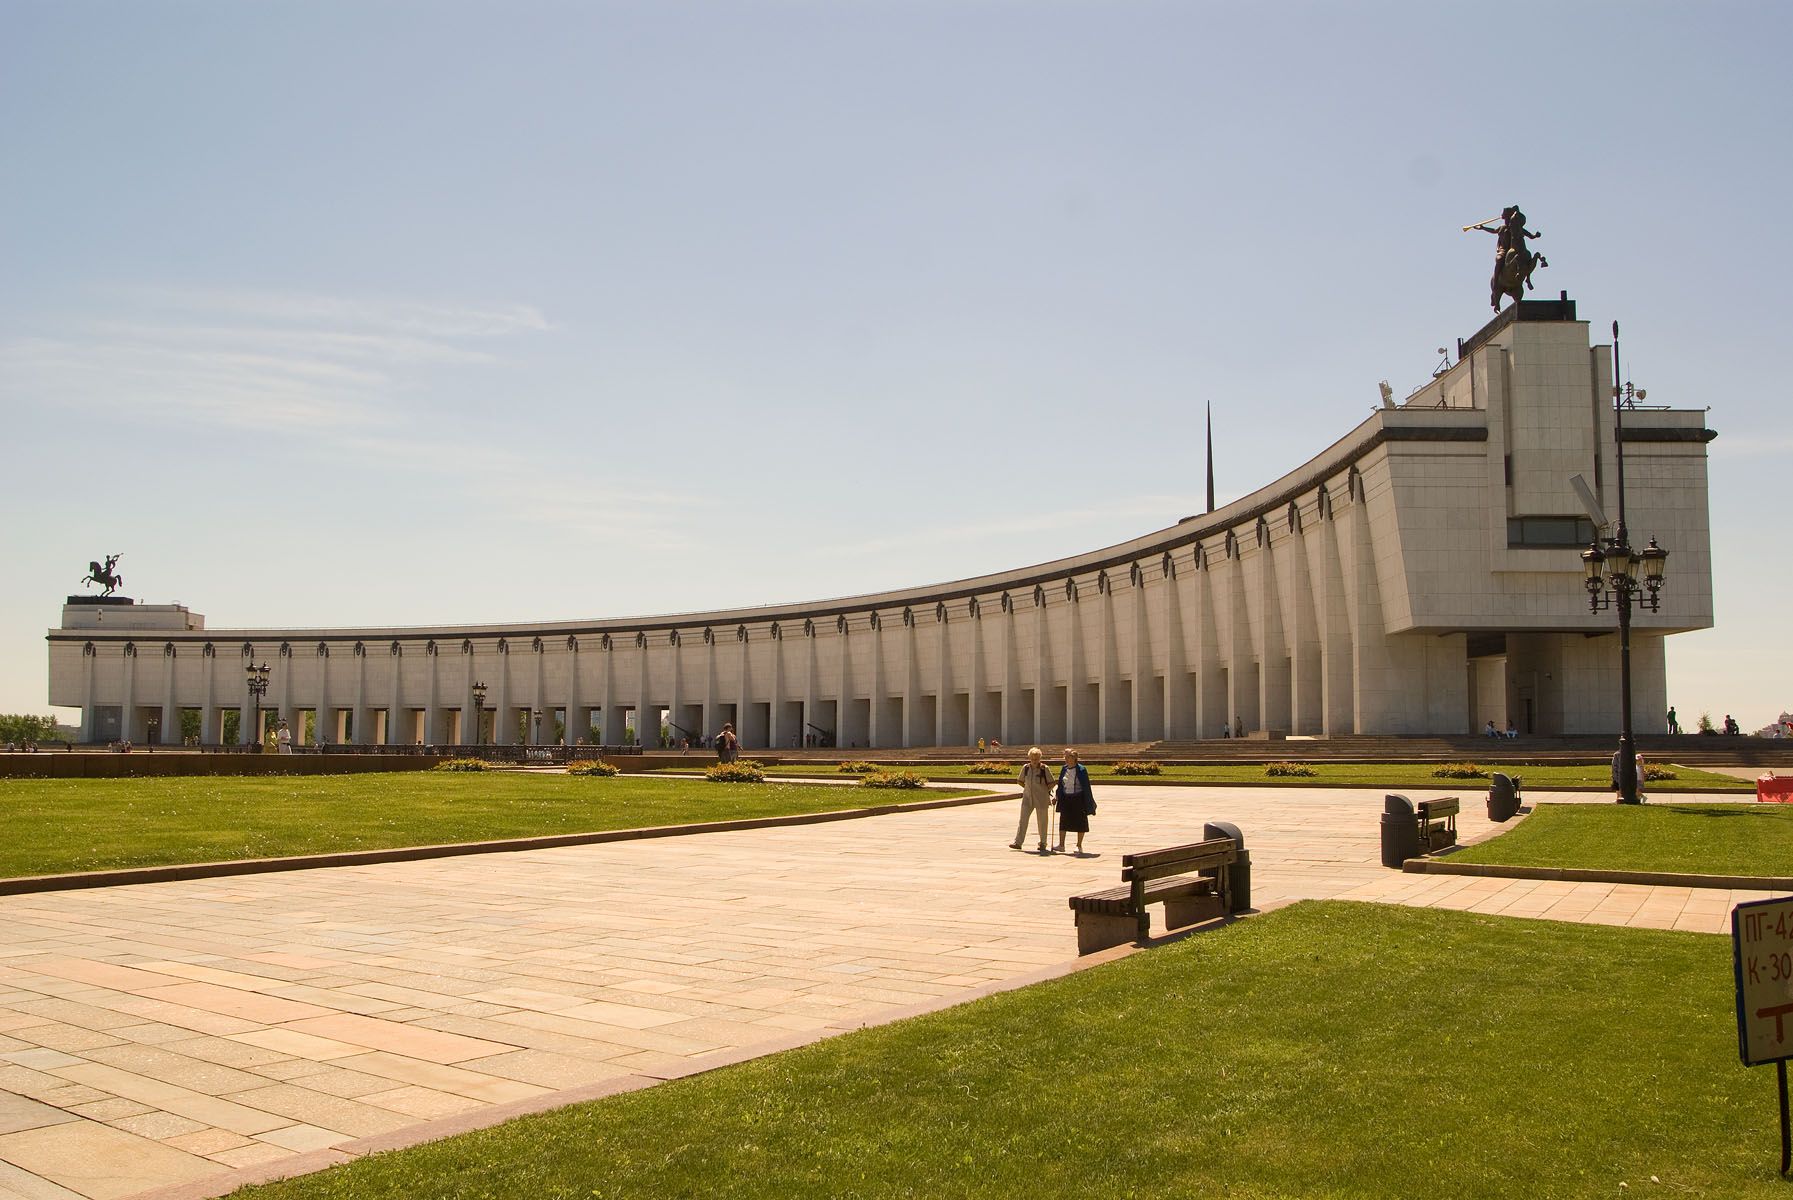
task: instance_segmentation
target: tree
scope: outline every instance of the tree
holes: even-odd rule
[[[55,736],[57,724],[54,716],[39,716],[28,714],[0,714],[0,743],[22,744],[28,742],[44,742]]]

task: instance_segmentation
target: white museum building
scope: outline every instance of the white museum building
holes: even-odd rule
[[[179,743],[183,714],[197,712],[202,743],[220,742],[226,713],[272,712],[334,745],[551,741],[559,725],[574,739],[619,745],[644,711],[695,742],[733,721],[747,747],[970,745],[982,737],[1014,745],[1180,740],[1233,734],[1460,734],[1511,721],[1524,734],[1608,734],[1619,727],[1619,639],[1613,613],[1590,614],[1580,555],[1596,531],[1571,479],[1579,475],[1607,514],[1618,512],[1611,356],[1566,299],[1512,305],[1459,348],[1458,361],[1404,401],[1377,410],[1322,453],[1241,499],[1133,540],[1061,560],[965,579],[834,600],[641,618],[481,626],[215,629],[186,607],[73,596],[48,638],[50,704],[80,708],[83,740]],[[1665,730],[1664,638],[1712,625],[1705,410],[1630,409],[1623,413],[1628,527],[1635,545],[1654,537],[1673,555],[1659,613],[1639,612],[1633,626],[1634,705],[1640,734]],[[269,665],[266,697],[247,694],[245,665]]]

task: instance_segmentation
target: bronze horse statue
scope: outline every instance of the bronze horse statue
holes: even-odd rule
[[[122,575],[116,573],[115,568],[120,556],[115,554],[106,557],[104,564],[90,561],[90,573],[80,581],[84,584],[99,584],[103,589],[101,596],[110,596],[123,584]]]
[[[1463,227],[1464,231],[1479,230],[1497,235],[1497,253],[1491,281],[1491,306],[1498,315],[1503,295],[1509,297],[1517,304],[1525,291],[1533,289],[1532,274],[1537,267],[1548,267],[1548,261],[1541,255],[1534,256],[1525,243],[1542,236],[1525,228],[1525,214],[1514,205],[1503,209],[1498,222],[1491,220]]]

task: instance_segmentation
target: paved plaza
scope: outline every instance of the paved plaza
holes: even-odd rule
[[[537,851],[0,898],[0,1200],[122,1197],[177,1184],[226,1189],[235,1169],[319,1163],[423,1136],[426,1123],[554,1102],[557,1093],[636,1085],[961,999],[1062,968],[1077,955],[1068,895],[1118,881],[1120,852],[1197,840],[1207,819],[1238,823],[1253,857],[1255,905],[1333,897],[1721,933],[1731,905],[1756,893],[1391,873],[1378,864],[1379,790],[1105,787],[1086,859],[1013,852],[1014,801],[848,821]],[[1468,792],[1460,829],[1467,839],[1489,830],[1480,802]]]

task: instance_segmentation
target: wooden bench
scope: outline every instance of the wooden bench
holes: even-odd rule
[[[1421,854],[1429,853],[1457,843],[1456,817],[1459,811],[1459,800],[1455,797],[1447,797],[1439,799],[1419,801],[1416,806]]]
[[[1122,856],[1122,886],[1068,899],[1075,916],[1080,956],[1132,941],[1144,943],[1150,937],[1150,905],[1164,903],[1166,928],[1176,928],[1227,915],[1232,909],[1231,867],[1240,859],[1238,845],[1230,836],[1159,850]]]

